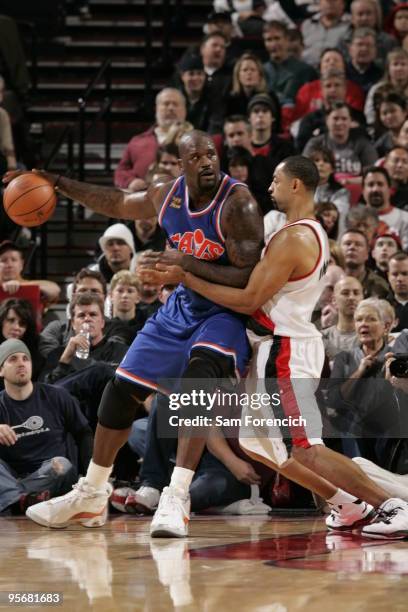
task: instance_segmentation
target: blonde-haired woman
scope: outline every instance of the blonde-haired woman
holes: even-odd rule
[[[408,52],[402,48],[398,48],[389,52],[387,56],[386,65],[383,79],[371,87],[368,92],[365,104],[364,111],[368,125],[374,126],[376,118],[376,106],[379,105],[382,95],[393,91],[405,97],[408,97]]]
[[[268,93],[264,70],[261,62],[257,56],[249,52],[245,52],[237,61],[234,67],[232,81],[232,87],[227,98],[225,112],[226,116],[237,115],[246,115],[248,103],[252,96],[258,93]]]

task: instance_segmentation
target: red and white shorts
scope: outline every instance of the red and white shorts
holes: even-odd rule
[[[313,445],[322,445],[322,421],[315,394],[319,383],[324,360],[324,347],[320,337],[297,339],[280,336],[257,336],[252,332],[248,332],[253,351],[253,355],[249,373],[246,380],[246,391],[250,403],[242,411],[239,441],[241,447],[251,455],[258,455],[278,465],[285,463],[291,455],[292,446],[307,448]]]

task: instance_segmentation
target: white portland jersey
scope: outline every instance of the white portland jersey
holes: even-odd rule
[[[303,338],[320,337],[320,333],[311,321],[313,311],[323,289],[322,278],[326,271],[330,258],[329,244],[326,232],[318,221],[307,218],[286,225],[273,234],[263,251],[262,257],[264,257],[269,245],[276,235],[287,228],[297,225],[303,225],[311,228],[314,233],[319,244],[319,254],[313,270],[307,275],[289,280],[276,294],[251,316],[256,322],[273,331],[274,335],[292,338]]]

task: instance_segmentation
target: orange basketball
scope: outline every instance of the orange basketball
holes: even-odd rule
[[[56,205],[57,200],[54,188],[47,180],[40,175],[32,173],[27,173],[17,177],[10,182],[4,192],[3,197],[3,202],[4,208],[9,217],[17,224],[22,226],[29,227],[37,226],[42,224],[49,220],[53,213]]]

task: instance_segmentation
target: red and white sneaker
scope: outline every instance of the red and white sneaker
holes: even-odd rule
[[[113,507],[121,512],[127,512],[126,506],[126,502],[127,498],[135,493],[135,491],[133,488],[126,486],[120,487],[114,489],[110,497],[110,502]]]
[[[356,500],[355,502],[336,505],[330,505],[331,511],[325,522],[329,530],[340,532],[347,532],[349,533],[359,529],[371,522],[376,515],[375,509],[369,504],[360,500]]]
[[[112,486],[108,484],[101,490],[97,490],[93,486],[86,482],[85,478],[80,478],[77,484],[73,485],[73,490],[65,495],[51,499],[29,507],[26,512],[26,516],[35,522],[43,526],[54,528],[64,528],[73,523],[78,523],[85,527],[99,527],[104,525],[106,521],[108,513],[108,501],[112,491]]]
[[[381,504],[378,510],[378,514],[376,519],[362,529],[361,534],[367,537],[382,539],[404,539],[408,538],[408,503],[398,498],[390,498]]]
[[[137,514],[153,514],[157,507],[160,499],[160,491],[152,487],[146,486],[141,486],[137,491],[133,491],[128,496],[125,502],[125,506],[126,512]]]
[[[150,530],[151,537],[165,538],[170,537],[186,537],[188,534],[188,528],[190,509],[190,496],[183,496],[175,489],[169,486],[164,488],[160,498],[159,504],[151,523]]]

